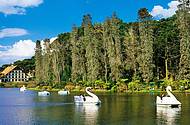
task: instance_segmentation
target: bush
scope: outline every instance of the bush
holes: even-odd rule
[[[127,86],[126,81],[127,83],[128,79],[121,79],[116,83],[117,87],[117,91],[120,92],[126,92],[127,90]]]
[[[65,87],[66,83],[64,82],[60,82],[62,83],[58,83],[54,84],[53,88],[62,89]]]
[[[140,80],[136,80],[131,82],[128,84],[128,86],[129,90],[133,91],[138,90],[136,91],[140,90],[141,86],[140,84]]]
[[[190,85],[189,86],[190,81],[188,80],[181,80],[179,81],[180,85],[179,88],[183,88],[185,90],[189,89]]]
[[[52,87],[50,86],[44,86],[43,85],[42,90],[52,90]]]
[[[71,83],[67,83],[65,87],[65,89],[70,90],[68,91],[75,89],[75,84],[74,84],[70,82]]]
[[[101,80],[96,80],[95,83],[95,88],[98,88],[103,89],[104,87],[105,82]]]
[[[4,88],[5,85],[2,83],[0,83],[0,88]]]
[[[115,85],[111,88],[111,92],[117,92],[117,86]]]
[[[110,89],[115,85],[117,84],[114,83],[108,82],[104,84],[104,89],[108,90],[112,90]]]
[[[37,86],[34,82],[30,82],[27,84],[27,88],[35,88]]]

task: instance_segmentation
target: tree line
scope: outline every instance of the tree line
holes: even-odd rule
[[[117,17],[118,16],[114,13],[102,23],[92,23],[92,17],[88,14],[83,16],[82,22],[81,26],[78,27],[74,25],[71,32],[59,34],[57,39],[52,42],[48,39],[45,39],[43,43],[38,40],[36,41],[35,58],[35,75],[37,83],[46,84],[52,86],[58,86],[65,83],[70,82],[77,84],[80,83],[84,85],[94,85],[97,81],[105,83],[116,83],[124,79],[130,82],[138,80],[142,83],[156,82],[163,79],[167,80],[169,79],[176,80],[190,80],[190,21],[189,6],[187,0],[183,0],[178,7],[179,8],[175,15],[166,19],[162,19],[158,21],[153,19],[146,8],[141,8],[138,12],[138,22],[126,23]]]

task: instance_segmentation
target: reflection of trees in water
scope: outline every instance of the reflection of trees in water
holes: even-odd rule
[[[171,125],[175,125],[178,118],[180,118],[181,110],[181,108],[177,108],[165,107],[157,107],[157,124],[160,125],[164,124]]]
[[[150,116],[152,116],[155,114],[154,103],[151,103],[154,101],[152,97],[146,94],[116,94],[112,95],[106,96],[100,100],[104,103],[101,104],[101,111],[99,115],[99,116],[101,119],[105,119],[107,120],[105,124],[113,125],[118,124],[131,124],[129,125],[138,124],[142,124],[146,125],[151,124],[155,124],[155,123],[154,119],[151,119]]]
[[[99,106],[95,105],[76,105],[75,108],[75,119],[74,117],[75,121],[75,124],[79,124],[90,125],[96,125],[97,123],[98,112]]]

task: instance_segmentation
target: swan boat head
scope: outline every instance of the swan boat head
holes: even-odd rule
[[[166,91],[172,91],[172,90],[171,86],[167,86],[166,89]]]
[[[101,103],[101,102],[97,96],[88,90],[90,90],[93,88],[89,87],[88,87],[84,90],[86,90],[86,93],[90,96],[79,95],[81,96],[74,96],[75,105],[76,104],[83,104],[81,105],[86,104],[96,104],[97,105]]]

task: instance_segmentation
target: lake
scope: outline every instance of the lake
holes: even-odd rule
[[[151,93],[140,93],[136,94],[124,93],[97,93],[98,96],[103,103],[99,106],[78,106],[74,104],[73,100],[73,96],[80,93],[72,93],[67,96],[60,96],[55,92],[51,93],[51,96],[45,97],[41,97],[37,96],[37,91],[32,91],[20,92],[18,88],[0,88],[0,125],[190,125],[190,93],[175,93],[176,97],[182,104],[182,108],[156,108],[155,102],[157,94]]]

